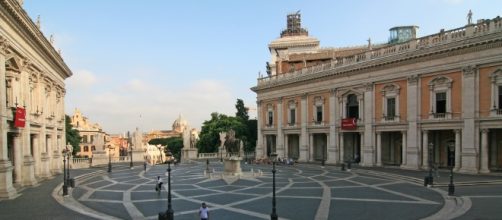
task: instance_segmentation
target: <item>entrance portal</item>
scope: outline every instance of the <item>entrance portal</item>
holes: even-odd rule
[[[402,134],[399,132],[382,132],[381,135],[381,146],[382,152],[381,156],[382,156],[381,160],[384,165],[401,165],[402,161]]]
[[[292,158],[296,161],[299,157],[299,135],[297,134],[289,134],[291,135],[287,135],[288,140],[288,158]]]
[[[347,133],[343,133],[344,137],[343,138],[343,148],[344,152],[342,160],[342,162],[349,161],[356,161],[356,157],[358,161],[361,157],[361,146],[360,148],[361,142],[361,137],[360,133],[353,132],[349,132]]]
[[[313,145],[314,156],[313,160],[319,160],[317,161],[325,160],[327,152],[326,153],[327,147],[327,135],[323,133],[319,134],[313,134],[313,141],[314,147]]]
[[[271,153],[275,153],[276,151],[276,135],[266,135],[266,141],[267,153],[267,157],[270,157]]]
[[[492,171],[502,171],[502,129],[490,129],[489,132],[489,169]]]
[[[448,145],[452,143],[454,144],[455,142],[455,135],[453,130],[437,130],[433,131],[429,131],[429,138],[431,143],[432,141],[433,145],[433,151],[432,160],[433,166],[436,166],[440,168],[448,168]]]

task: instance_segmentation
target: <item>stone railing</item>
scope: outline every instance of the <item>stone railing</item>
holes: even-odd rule
[[[350,56],[344,57],[340,57],[330,62],[314,66],[304,68],[294,71],[286,73],[258,78],[258,86],[266,85],[285,81],[302,76],[310,74],[314,74],[325,71],[359,64],[381,58],[393,56],[435,46],[458,41],[502,31],[502,18],[498,17],[497,18],[484,20],[475,24],[468,25],[460,28],[444,31],[431,35],[418,38],[405,42],[397,44],[392,44]]]
[[[218,153],[199,153],[198,156],[199,159],[210,159],[219,158]]]
[[[71,158],[70,161],[70,168],[72,169],[89,168],[91,165],[91,161],[93,161],[89,158]]]

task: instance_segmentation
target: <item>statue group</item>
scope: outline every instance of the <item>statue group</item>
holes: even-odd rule
[[[226,155],[227,157],[236,156],[240,157],[241,156],[240,154],[242,146],[242,142],[240,139],[236,138],[235,137],[235,131],[232,129],[230,129],[226,134],[225,138],[224,145],[226,151]]]

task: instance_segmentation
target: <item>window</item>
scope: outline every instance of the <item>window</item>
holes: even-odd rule
[[[84,146],[84,152],[88,152],[89,151],[89,147],[88,146]]]
[[[316,122],[322,122],[323,119],[323,115],[322,106],[316,106]]]
[[[90,135],[90,142],[93,143],[94,141],[94,135]]]
[[[452,115],[451,104],[451,91],[453,80],[447,77],[443,76],[438,76],[429,82],[430,98],[429,96],[431,106],[431,110],[429,118],[434,119],[451,119]]]
[[[82,141],[83,143],[87,143],[87,135],[83,135],[83,138],[82,136],[83,140]]]
[[[446,93],[444,92],[438,92],[440,93],[436,93],[436,113],[446,113]]]
[[[498,86],[498,109],[502,109],[502,86]]]
[[[274,112],[270,111],[268,113],[268,123],[266,124],[271,125],[273,124],[273,113]]]
[[[359,118],[359,104],[357,98],[357,96],[353,94],[351,94],[347,96],[347,102],[346,106],[347,118]]]
[[[95,146],[91,146],[91,151],[95,151],[96,149],[96,147]]]
[[[290,109],[290,124],[293,125],[296,123],[296,109]]]
[[[394,98],[387,98],[387,117],[390,118],[394,118],[396,115],[396,110],[395,112],[396,104],[396,99]]]

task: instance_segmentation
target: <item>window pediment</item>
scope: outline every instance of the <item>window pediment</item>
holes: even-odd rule
[[[437,87],[444,87],[451,88],[451,85],[453,81],[451,78],[444,76],[438,76],[431,80],[428,85],[429,85],[430,89],[433,89]]]
[[[315,98],[314,96],[314,105],[317,106],[322,106],[324,103],[324,97],[320,96],[316,96]]]
[[[388,84],[384,86],[381,90],[382,95],[385,96],[388,94],[399,94],[400,90],[400,89],[399,85],[392,83],[393,84]]]

